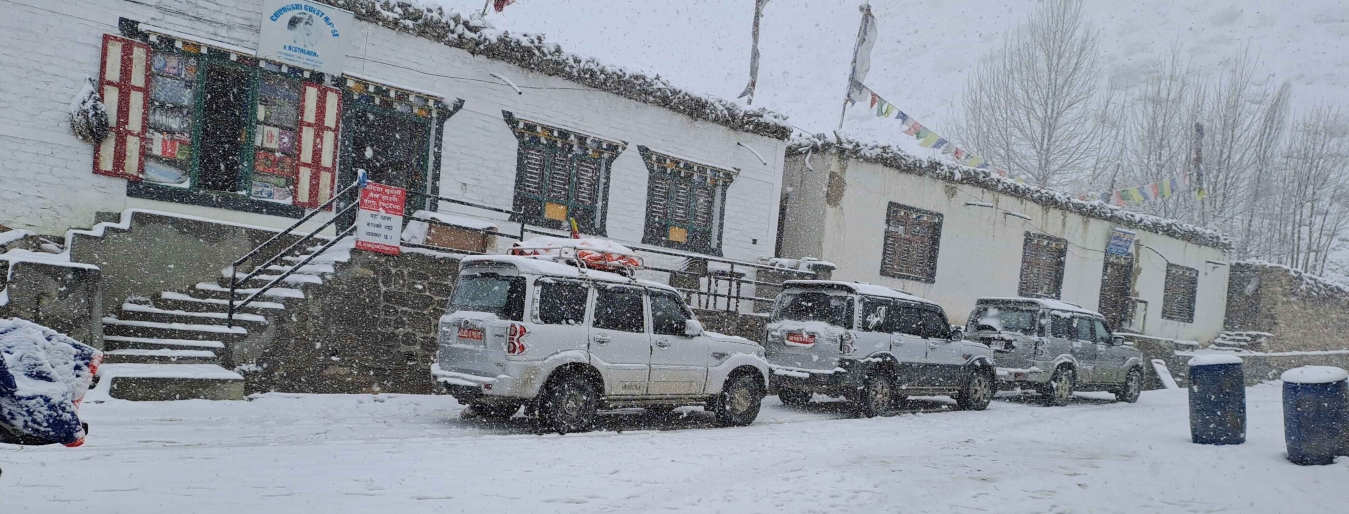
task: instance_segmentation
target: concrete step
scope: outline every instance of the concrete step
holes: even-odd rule
[[[172,323],[118,319],[114,317],[103,317],[103,330],[105,335],[157,339],[184,339],[188,340],[234,342],[247,337],[247,330],[240,326],[226,327],[222,325],[206,324]]]
[[[301,290],[288,287],[277,287],[269,290],[257,299],[261,301],[279,302],[285,304],[305,299],[305,295]],[[193,296],[201,298],[210,298],[228,300],[230,296],[230,291],[228,287],[213,283],[203,282],[195,285],[192,291]],[[250,288],[236,290],[236,301],[241,301],[259,289]]]
[[[214,352],[206,350],[152,349],[120,349],[105,352],[104,363],[112,364],[131,363],[173,364],[218,364],[218,358]]]
[[[319,275],[297,273],[288,276],[279,283],[277,287],[300,288],[311,285],[321,285],[324,281]],[[257,276],[240,285],[241,287],[258,288],[263,287],[281,275],[278,273],[266,273]],[[230,285],[230,281],[228,277],[219,277],[216,283],[222,287],[228,289]],[[247,275],[241,275],[240,278],[242,278]]]
[[[108,380],[109,396],[120,399],[143,401],[160,401],[190,399],[228,400],[242,400],[244,396],[244,379],[239,374],[214,364],[164,364],[124,363],[120,364],[105,364],[99,368],[100,381]]]
[[[127,349],[147,349],[151,350],[162,349],[174,349],[205,350],[215,352],[220,351],[226,348],[225,342],[217,340],[197,340],[175,339],[151,338],[109,335],[104,335],[104,346],[106,351],[113,351]]]
[[[165,310],[176,310],[190,312],[225,312],[229,309],[227,299],[209,298],[201,298],[181,293],[171,292],[165,292],[153,301],[155,306]],[[285,308],[284,304],[277,302],[258,300],[244,307],[239,311],[264,315],[281,313]]]
[[[222,310],[218,312],[198,312],[161,309],[157,307],[126,303],[122,305],[122,310],[118,315],[118,319],[170,323],[205,324],[222,325],[227,325],[227,313]],[[248,329],[262,329],[268,322],[264,316],[247,312],[237,312],[233,318],[233,324]]]
[[[298,273],[316,274],[335,273],[334,267],[331,263],[317,264],[310,263],[299,268]],[[290,269],[295,266],[291,264],[289,265],[272,265],[267,268],[268,271],[280,273]]]

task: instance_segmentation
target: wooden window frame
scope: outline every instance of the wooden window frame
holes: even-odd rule
[[[944,217],[942,214],[889,201],[884,221],[880,270],[882,276],[931,284],[935,283]],[[917,244],[926,238],[926,255],[917,257],[924,263],[926,269],[919,269],[912,267],[904,267],[894,261],[903,249],[901,245]],[[922,224],[927,226],[928,234],[923,237],[908,235],[909,227]],[[900,234],[894,228],[895,222],[905,217],[911,221],[904,225],[906,233]]]
[[[558,230],[570,230],[569,219],[575,218],[582,233],[607,237],[607,212],[609,205],[608,196],[612,163],[627,143],[607,140],[603,138],[516,117],[511,111],[503,111],[503,118],[516,136],[518,145],[515,184],[513,188],[513,209],[518,213],[511,215],[511,221]],[[578,198],[582,163],[593,164],[596,176],[593,188],[594,203],[586,202]],[[542,154],[543,161],[539,175],[539,188],[537,192],[529,191],[522,187],[528,177],[533,175],[527,160],[533,151]],[[560,195],[550,187],[550,181],[557,172],[566,173],[566,195]],[[563,219],[549,218],[547,211],[550,205],[564,206]],[[577,217],[573,215],[579,210],[592,212],[589,216]]]
[[[1197,269],[1168,263],[1164,282],[1162,312],[1161,317],[1166,320],[1188,323],[1193,323],[1197,301],[1198,283],[1199,273]]]
[[[645,146],[637,146],[648,171],[648,181],[642,243],[715,256],[722,256],[722,241],[727,190],[740,171],[733,168],[729,169],[698,163],[652,150]],[[688,195],[683,213],[678,212],[677,195],[682,188]],[[685,241],[678,241],[671,236],[678,231],[682,232]],[[700,215],[702,202],[706,204],[706,211]],[[706,195],[706,201],[699,201],[700,193]]]
[[[1023,252],[1018,290],[1018,295],[1023,297],[1060,299],[1066,266],[1067,243],[1066,239],[1026,231],[1023,246]],[[1031,259],[1038,256],[1031,254],[1037,247],[1047,247],[1057,250],[1056,265],[1051,278],[1053,289],[1052,294],[1046,294],[1037,289],[1031,289],[1031,286],[1044,281],[1043,276],[1038,280],[1032,280],[1035,275],[1034,270],[1031,266]],[[1039,259],[1043,262],[1048,259]]]

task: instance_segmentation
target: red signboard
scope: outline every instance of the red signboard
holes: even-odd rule
[[[395,255],[400,253],[400,237],[406,194],[404,189],[371,182],[362,188],[356,223],[356,249]]]

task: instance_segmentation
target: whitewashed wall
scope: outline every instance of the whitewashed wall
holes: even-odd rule
[[[785,187],[791,196],[782,254],[786,257],[818,256],[839,265],[835,279],[871,282],[908,291],[940,303],[954,323],[963,323],[979,297],[1017,296],[1025,232],[1041,232],[1069,241],[1061,299],[1094,310],[1098,308],[1105,246],[1114,224],[978,188],[900,172],[877,164],[855,160],[842,161],[830,154],[812,157],[813,172],[805,168],[801,156],[789,158]],[[1173,263],[1197,269],[1199,274],[1194,323],[1183,323],[1160,318],[1166,261],[1150,250],[1137,249],[1135,292],[1149,304],[1143,331],[1149,336],[1206,341],[1222,330],[1228,274],[1227,260],[1225,251],[1134,229],[1140,242],[1156,249]],[[879,275],[887,205],[890,201],[944,214],[935,282],[930,284]],[[839,206],[828,206],[825,197],[829,172],[838,173],[846,184]],[[967,202],[991,203],[997,208],[967,206]],[[1025,214],[1030,220],[1003,214],[1003,210]]]
[[[612,165],[607,226],[609,237],[629,243],[640,243],[645,214],[646,170],[635,146],[642,145],[706,163],[740,168],[742,174],[728,189],[722,242],[726,258],[749,260],[772,255],[785,142],[741,132],[482,57],[406,34],[358,21],[348,37],[347,72],[394,86],[466,101],[465,108],[445,124],[440,181],[441,195],[510,209],[512,204],[517,142],[502,118],[501,110],[513,111],[517,116],[629,143]],[[101,35],[116,32],[119,17],[249,49],[257,47],[261,0],[164,0],[142,3],[113,0],[5,0],[0,3],[0,27],[12,44],[0,45],[0,84],[0,154],[8,157],[0,166],[0,224],[52,234],[93,224],[94,213],[141,207],[264,226],[285,227],[294,220],[125,197],[125,181],[92,174],[92,147],[72,136],[65,112],[84,79],[97,74]],[[490,76],[493,71],[527,88],[522,96]],[[768,160],[767,166],[736,142],[753,147]]]

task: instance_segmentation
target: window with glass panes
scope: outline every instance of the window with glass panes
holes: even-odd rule
[[[648,179],[646,217],[643,238],[643,243],[709,254],[720,255],[721,241],[721,221],[724,210],[725,191],[738,174],[738,170],[701,164],[639,146],[639,150],[649,172]]]
[[[943,218],[940,214],[891,202],[887,209],[880,273],[885,276],[931,283],[935,282],[935,274],[940,242]]]
[[[1193,268],[1168,263],[1164,285],[1164,292],[1162,310],[1162,319],[1191,323],[1193,323],[1197,291],[1198,270]]]
[[[1060,297],[1066,259],[1067,240],[1036,233],[1027,232],[1025,236],[1018,293],[1020,296],[1058,299]]]
[[[268,213],[301,213],[299,208],[317,208],[332,198],[338,182],[339,133],[359,133],[371,124],[345,115],[347,104],[360,95],[344,99],[340,78],[295,68],[227,50],[160,34],[137,32],[134,38],[106,35],[100,87],[104,101],[122,116],[112,120],[114,134],[121,135],[101,145],[95,157],[94,172],[128,179],[128,195]],[[385,131],[391,124],[380,120],[378,133],[396,135],[389,139],[402,143],[401,153],[416,173],[405,173],[400,187],[414,187],[426,178],[428,148],[437,132],[433,120]],[[381,100],[357,102],[355,113],[365,113],[368,104],[419,120],[452,114],[440,100],[384,87]]]
[[[579,231],[586,234],[605,235],[609,170],[613,160],[625,148],[626,144],[518,118],[511,112],[503,111],[503,117],[515,134],[518,142],[517,167],[513,206],[521,214],[513,215],[512,220],[554,229],[569,229],[572,218],[576,221]]]

